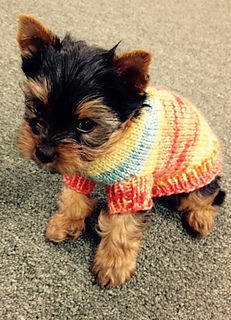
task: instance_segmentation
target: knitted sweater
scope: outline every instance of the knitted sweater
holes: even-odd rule
[[[222,159],[218,140],[201,114],[189,101],[175,93],[151,87],[147,89],[147,97],[139,114],[130,121],[121,142],[116,144],[113,151],[91,162],[83,176],[65,176],[64,181],[71,189],[84,194],[91,194],[97,182],[106,186],[109,213],[133,213],[151,208],[153,204],[152,198],[174,194],[193,191],[210,183],[221,170]]]

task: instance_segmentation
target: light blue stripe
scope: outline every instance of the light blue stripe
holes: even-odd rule
[[[143,171],[144,162],[145,162],[153,145],[156,140],[159,131],[160,121],[159,117],[159,113],[155,111],[155,104],[149,99],[147,99],[144,105],[145,115],[145,124],[141,139],[139,144],[136,149],[131,152],[128,156],[120,165],[113,169],[109,171],[104,172],[99,175],[95,177],[91,177],[94,181],[99,182],[110,185],[123,180],[128,179],[133,176],[137,176],[141,172]]]

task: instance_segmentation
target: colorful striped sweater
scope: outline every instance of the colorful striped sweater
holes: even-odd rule
[[[107,192],[109,213],[132,213],[150,209],[153,204],[152,198],[174,194],[193,191],[211,182],[220,171],[222,160],[219,141],[210,128],[201,114],[192,103],[173,92],[151,87],[147,89],[147,97],[139,115],[130,121],[122,141],[116,145],[113,151],[92,162],[83,176],[65,176],[64,181],[71,189],[84,194],[90,194],[97,183],[104,184]]]

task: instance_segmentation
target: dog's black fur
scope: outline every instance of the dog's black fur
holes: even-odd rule
[[[75,41],[67,34],[61,42],[57,37],[54,44],[47,46],[43,44],[39,45],[39,50],[30,57],[22,57],[22,69],[27,78],[37,79],[39,77],[47,79],[52,86],[49,98],[49,108],[51,113],[54,108],[55,112],[52,115],[59,118],[56,123],[65,121],[70,124],[70,116],[81,101],[91,95],[88,99],[102,99],[103,104],[110,106],[120,121],[124,122],[141,106],[145,98],[145,95],[141,95],[126,81],[126,77],[117,73],[114,66],[114,60],[116,46],[109,50],[107,50],[94,46],[89,46],[83,41]],[[35,109],[41,111],[41,101],[40,100],[39,107]]]

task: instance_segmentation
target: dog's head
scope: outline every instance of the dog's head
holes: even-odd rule
[[[114,144],[119,142],[128,121],[136,115],[146,96],[145,90],[149,81],[148,70],[151,59],[150,53],[142,50],[130,51],[116,56],[115,52],[117,45],[111,49],[107,50],[94,46],[89,46],[83,41],[75,41],[68,34],[61,40],[36,19],[28,15],[20,15],[19,22],[17,40],[20,48],[22,60],[22,69],[26,77],[23,86],[26,107],[24,119],[18,138],[18,146],[22,155],[33,160],[45,168],[55,169],[62,174],[70,174],[81,173],[91,161],[113,148]]]

